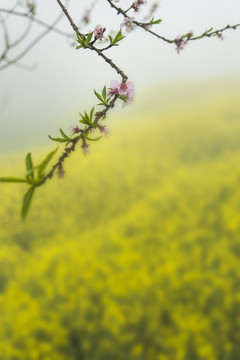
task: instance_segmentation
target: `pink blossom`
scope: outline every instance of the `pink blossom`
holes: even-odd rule
[[[132,4],[132,8],[133,8],[135,12],[139,12],[138,11],[141,5],[145,4],[147,1],[145,0],[136,0],[138,1],[134,1]]]
[[[107,96],[117,95],[119,94],[118,89],[119,91],[120,83],[116,80],[112,80],[110,84],[110,88],[107,93]]]
[[[146,30],[148,30],[150,27],[150,25],[148,24],[143,24],[143,28]]]
[[[128,104],[131,104],[133,100],[135,93],[135,86],[134,82],[130,81],[125,84],[127,84],[127,88],[124,95],[126,96],[125,101],[123,104],[123,108],[124,107]]]
[[[119,95],[123,97],[124,102],[123,107],[124,107],[132,102],[135,92],[135,87],[134,82],[130,81],[122,83],[117,82],[119,81],[113,80],[111,82],[111,87],[108,92],[108,96],[117,95]]]
[[[72,126],[70,127],[71,133],[73,135],[82,131],[78,126]]]
[[[95,36],[96,39],[100,40],[100,41],[104,39],[104,33],[105,29],[100,25],[98,24],[95,28],[93,32]]]
[[[95,128],[93,127],[92,126],[89,130],[89,133],[92,134],[95,132]]]
[[[90,21],[90,11],[88,8],[85,12],[83,17],[82,20],[85,24],[88,24]]]
[[[218,38],[222,40],[224,39],[223,35],[221,34],[223,33],[217,33]]]
[[[157,9],[159,5],[156,3],[155,3],[152,5],[151,12],[150,12],[152,16],[154,13]]]
[[[152,4],[152,5],[150,9],[149,14],[146,14],[148,15],[144,17],[144,19],[145,21],[149,19],[150,17],[150,19],[154,17],[153,16],[157,9],[159,5],[156,3]]]
[[[106,126],[98,125],[100,132],[106,136],[108,135],[110,131]]]
[[[118,89],[118,94],[121,95],[125,95],[128,89],[128,83],[121,83]]]
[[[183,50],[185,46],[187,43],[187,39],[182,37],[183,36],[179,35],[175,38],[176,48],[176,50],[178,54],[179,54],[181,50]]]
[[[83,139],[83,144],[81,146],[83,150],[83,154],[85,155],[89,152],[89,148],[88,144],[87,144],[85,139]]]
[[[122,95],[128,95],[129,97],[133,97],[135,93],[135,86],[134,82],[130,81],[129,81],[125,83],[121,83],[119,90],[119,94]]]
[[[129,18],[127,17],[123,20],[125,21],[121,24],[121,28],[126,27],[126,31],[129,32],[133,30],[135,28],[136,24],[134,23],[135,19],[134,17]]]

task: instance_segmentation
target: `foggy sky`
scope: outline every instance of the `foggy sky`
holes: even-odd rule
[[[13,66],[0,73],[0,143],[1,151],[16,149],[15,143],[21,149],[46,141],[48,133],[56,134],[60,126],[68,127],[78,121],[78,112],[96,104],[93,89],[101,90],[104,85],[108,85],[112,79],[118,79],[114,71],[95,54],[82,50],[76,51],[64,38],[52,33],[44,39],[21,61],[25,64],[36,65],[36,70],[29,72]],[[183,81],[234,76],[238,77],[240,73],[240,29],[235,31],[231,30],[224,33],[224,40],[213,38],[191,42],[178,56],[174,45],[167,44],[145,32],[140,28],[128,35],[118,48],[114,48],[106,54],[115,61],[136,84],[137,92],[145,91],[150,85]],[[228,24],[232,25],[240,22],[240,0],[203,0],[199,1],[185,0],[161,0],[158,12],[154,17],[163,19],[163,23],[154,29],[162,35],[172,38],[192,30],[195,34],[199,34],[213,26],[216,30]],[[115,14],[105,0],[98,0],[93,16],[93,22],[86,31],[90,30],[98,24],[105,26],[107,32],[114,28],[118,30],[123,18]],[[54,0],[41,0],[38,10],[38,17],[51,21],[58,10],[58,6]],[[88,6],[90,1],[72,0],[71,14],[76,21]],[[16,17],[12,25],[12,31],[21,27],[21,23]],[[60,27],[67,31],[71,31],[68,23],[64,20]],[[9,4],[9,0],[1,0],[0,7]],[[126,0],[119,0],[124,5],[130,3]]]

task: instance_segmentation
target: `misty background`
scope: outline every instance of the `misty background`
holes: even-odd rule
[[[64,164],[64,181],[55,176],[43,186],[36,188],[30,211],[25,222],[21,220],[22,201],[29,187],[24,183],[0,183],[0,358],[6,360],[94,360],[240,360],[240,267],[240,107],[239,74],[240,54],[239,47],[240,29],[225,31],[223,40],[213,38],[190,42],[178,56],[175,48],[138,29],[107,53],[137,86],[134,104],[123,109],[120,102],[105,120],[111,134],[90,145],[90,154],[84,157],[80,145]],[[97,103],[93,88],[99,91],[117,77],[114,71],[97,56],[84,50],[76,51],[65,39],[51,32],[20,62],[36,68],[32,72],[13,66],[0,73],[0,176],[26,177],[25,154],[31,151],[35,167],[57,146],[46,135],[58,136],[60,126],[67,134],[71,125],[78,124],[79,112],[88,111]],[[240,1],[193,1],[161,0],[157,16],[164,21],[155,30],[167,37],[174,38],[191,30],[197,35],[212,27],[219,29],[239,22]],[[93,13],[93,22],[82,31],[92,30],[97,24],[118,30],[122,21],[103,0],[98,0]],[[36,16],[51,23],[59,11],[56,0],[40,0]],[[72,0],[69,10],[75,21],[79,20],[92,2]],[[17,18],[11,18],[11,40],[20,33],[24,22]],[[59,28],[71,32],[68,22],[64,18]],[[9,6],[15,1],[0,0],[0,7]],[[33,26],[33,35],[39,34],[41,28]],[[119,0],[125,9],[128,2]],[[58,156],[64,147],[59,145]]]
[[[0,148],[1,152],[16,150],[28,150],[34,146],[50,143],[47,134],[55,135],[61,126],[66,130],[78,121],[78,113],[93,106],[96,102],[92,89],[100,90],[105,84],[109,86],[111,79],[117,79],[116,72],[94,54],[84,50],[76,51],[66,39],[52,32],[43,39],[20,62],[36,68],[32,71],[28,71],[12,66],[0,73]],[[144,100],[140,95],[152,86],[169,84],[174,87],[179,83],[211,78],[237,78],[240,73],[240,65],[239,31],[229,30],[225,32],[223,41],[217,38],[207,38],[191,42],[178,56],[174,45],[167,44],[141,29],[136,29],[125,38],[118,47],[111,49],[107,54],[121,68],[136,85],[136,96],[131,112]],[[154,28],[156,32],[169,38],[174,38],[179,34],[183,34],[191,30],[196,34],[200,34],[211,27],[218,29],[231,25],[239,23],[240,5],[239,0],[187,1],[170,0],[166,1],[161,0],[154,18],[162,18],[162,23]],[[92,24],[85,26],[83,31],[87,32],[99,24],[106,27],[106,33],[113,29],[118,30],[123,20],[121,16],[117,16],[106,1],[98,0],[92,14]],[[38,3],[37,12],[37,17],[50,23],[60,11],[56,1],[42,0]],[[93,3],[86,1],[70,1],[69,11],[75,21],[79,21],[85,11]],[[10,36],[13,40],[15,35],[24,26],[25,22],[17,17],[13,17],[9,24]],[[72,32],[69,24],[64,18],[58,27],[67,32]],[[33,34],[37,34],[44,29],[34,24]],[[0,1],[0,7],[10,7],[10,1]],[[121,6],[127,7],[128,1],[121,0]],[[130,110],[126,109],[121,113],[121,117],[125,116]],[[159,92],[158,96],[160,104],[164,100]],[[140,12],[140,17],[144,12],[144,7]]]

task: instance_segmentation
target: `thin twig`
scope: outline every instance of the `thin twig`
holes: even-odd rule
[[[5,47],[5,48],[1,56],[0,57],[0,61],[4,59],[6,56],[10,46],[9,43],[8,31],[5,20],[4,19],[1,15],[0,13],[0,23],[1,23],[4,35]]]
[[[205,32],[200,35],[194,37],[190,37],[189,36],[188,41],[197,40],[206,37],[210,37],[216,35],[230,29],[236,30],[235,29],[240,26],[240,24],[235,24],[237,25],[231,25],[233,26],[228,25],[221,29],[212,31],[213,32]],[[150,33],[154,36],[170,44],[175,43],[176,43],[176,39],[169,39],[156,33],[147,27],[151,24],[148,22],[144,23],[136,21],[132,22],[139,27],[143,28],[146,31]],[[121,14],[125,17],[123,18],[128,18],[127,11],[128,11],[132,8],[131,7],[125,11],[121,8],[115,5],[111,0],[107,0],[111,7],[115,9],[117,12],[117,14]]]
[[[72,34],[65,32],[55,27],[56,28],[52,28],[51,25],[37,18],[30,13],[24,13],[17,11],[13,11],[8,9],[2,8],[0,8],[0,13],[5,13],[20,17],[27,18],[36,23],[48,29],[50,28],[50,30],[58,34],[68,38],[72,37]]]
[[[63,16],[61,13],[50,26],[43,32],[32,41],[22,52],[12,59],[8,60],[4,65],[0,66],[0,71],[5,69],[11,65],[16,63],[22,58],[43,38],[53,29]]]
[[[87,48],[94,51],[101,57],[113,68],[114,68],[117,73],[122,77],[122,81],[125,82],[126,82],[128,78],[124,72],[109,58],[102,53],[101,50],[97,49],[97,48],[90,44],[85,48]],[[60,0],[56,0],[61,8],[63,12],[69,21],[74,31],[82,38],[84,35],[79,30],[76,24],[75,24],[68,11],[64,6]]]
[[[71,140],[72,144],[70,147],[66,147],[64,151],[59,158],[57,162],[53,165],[51,170],[45,176],[42,180],[37,186],[43,185],[48,179],[51,179],[54,173],[58,168],[62,166],[66,158],[75,150],[76,146],[79,141],[83,140],[83,134],[89,131],[93,127],[89,126],[81,135]],[[86,48],[90,50],[94,51],[108,63],[122,78],[122,83],[126,82],[128,78],[124,72],[110,59],[106,56],[100,50],[93,46],[94,45],[89,44]],[[83,38],[85,36],[79,30],[77,26],[74,22],[65,6],[64,6],[60,0],[56,0],[67,18],[73,30],[77,33],[79,37]],[[115,95],[109,104],[105,106],[105,109],[99,113],[95,114],[94,124],[97,124],[101,118],[105,117],[109,110],[113,108],[118,98],[118,95]]]
[[[19,36],[19,38],[15,40],[15,41],[11,43],[11,49],[16,46],[26,38],[30,31],[33,23],[31,17],[28,22],[27,26],[23,33]]]
[[[66,158],[73,152],[74,152],[76,147],[77,143],[83,139],[83,133],[81,135],[71,140],[72,145],[70,147],[66,147],[56,163],[52,166],[52,168],[44,177],[41,182],[36,185],[37,187],[41,186],[49,179],[51,179],[54,173],[59,167],[60,166],[62,166]],[[95,119],[93,123],[97,125],[101,118],[106,117],[108,111],[114,107],[116,102],[118,98],[118,95],[115,95],[111,101],[105,108],[104,110],[95,115]],[[84,132],[85,133],[90,131],[92,127],[90,125]]]

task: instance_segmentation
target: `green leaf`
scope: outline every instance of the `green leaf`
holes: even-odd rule
[[[19,178],[5,177],[0,177],[0,182],[18,182],[16,183],[23,182],[28,182],[26,181],[28,180]]]
[[[206,34],[212,31],[213,29],[213,27],[212,27],[206,31],[205,30],[205,34]]]
[[[85,110],[84,113],[84,114],[83,116],[80,112],[79,115],[81,116],[81,120],[79,120],[79,122],[84,124],[87,125],[91,126],[92,124],[92,119],[93,115],[94,107],[93,107],[90,113],[90,115],[87,114]]]
[[[104,102],[104,101],[100,94],[98,93],[97,92],[94,88],[94,92],[97,98],[102,102]]]
[[[34,193],[35,187],[33,186],[29,188],[25,195],[23,199],[23,204],[21,212],[22,218],[25,219],[28,213],[32,199]]]
[[[85,125],[89,125],[88,121],[83,119],[81,120],[79,120],[79,122]]]
[[[64,139],[68,140],[72,140],[62,131],[64,130],[60,129],[60,132]]]
[[[106,85],[105,85],[102,91],[102,95],[104,100],[106,100]]]
[[[119,44],[115,44],[126,37],[122,35],[121,28],[113,40],[112,38],[110,39],[111,45],[114,45],[115,46]]]
[[[29,177],[34,178],[34,171],[33,164],[31,156],[31,153],[29,153],[26,155],[25,164],[26,162],[26,167]]]
[[[40,178],[42,174],[46,167],[53,157],[58,149],[58,146],[57,148],[49,153],[43,161],[39,164],[38,169],[38,178]]]
[[[106,95],[104,92],[104,88],[102,92],[103,96],[104,97],[104,93],[105,95],[105,97],[106,98],[102,98],[102,97],[99,93],[98,94],[94,88],[94,92],[97,97],[97,98],[102,102],[96,105],[101,105],[105,106],[107,105],[106,96]],[[106,85],[105,87],[106,89]],[[105,92],[106,90],[105,88]]]
[[[76,46],[76,49],[83,48],[85,47],[85,42],[86,40],[84,35],[81,36],[81,37],[77,34],[79,33],[76,33],[77,37],[77,42],[81,45]]]
[[[162,22],[162,19],[153,20],[155,19],[153,18],[150,22],[151,25],[156,24],[158,24]]]
[[[97,141],[103,137],[101,135],[100,137],[93,139],[94,138],[89,138],[87,135],[86,138],[87,139],[90,141]]]
[[[83,45],[79,45],[74,48],[77,49],[83,48]]]
[[[82,43],[83,39],[83,37],[80,37],[78,33],[76,33],[77,37],[77,41],[81,43]]]
[[[126,95],[118,95],[118,96],[121,100],[126,101]]]
[[[85,42],[85,46],[89,46],[88,45],[92,38],[93,34],[93,32],[89,33],[87,37]]]
[[[94,107],[93,107],[90,112],[90,121],[92,122],[94,110]]]
[[[49,138],[54,141],[59,142],[67,142],[68,140],[67,139],[59,138],[54,138],[49,135],[48,136]]]
[[[88,47],[89,44],[92,38],[93,34],[93,32],[91,32],[85,35],[83,35],[80,37],[77,32],[76,34],[77,36],[77,41],[80,45],[76,47],[76,49],[83,48],[81,47],[85,48]]]

